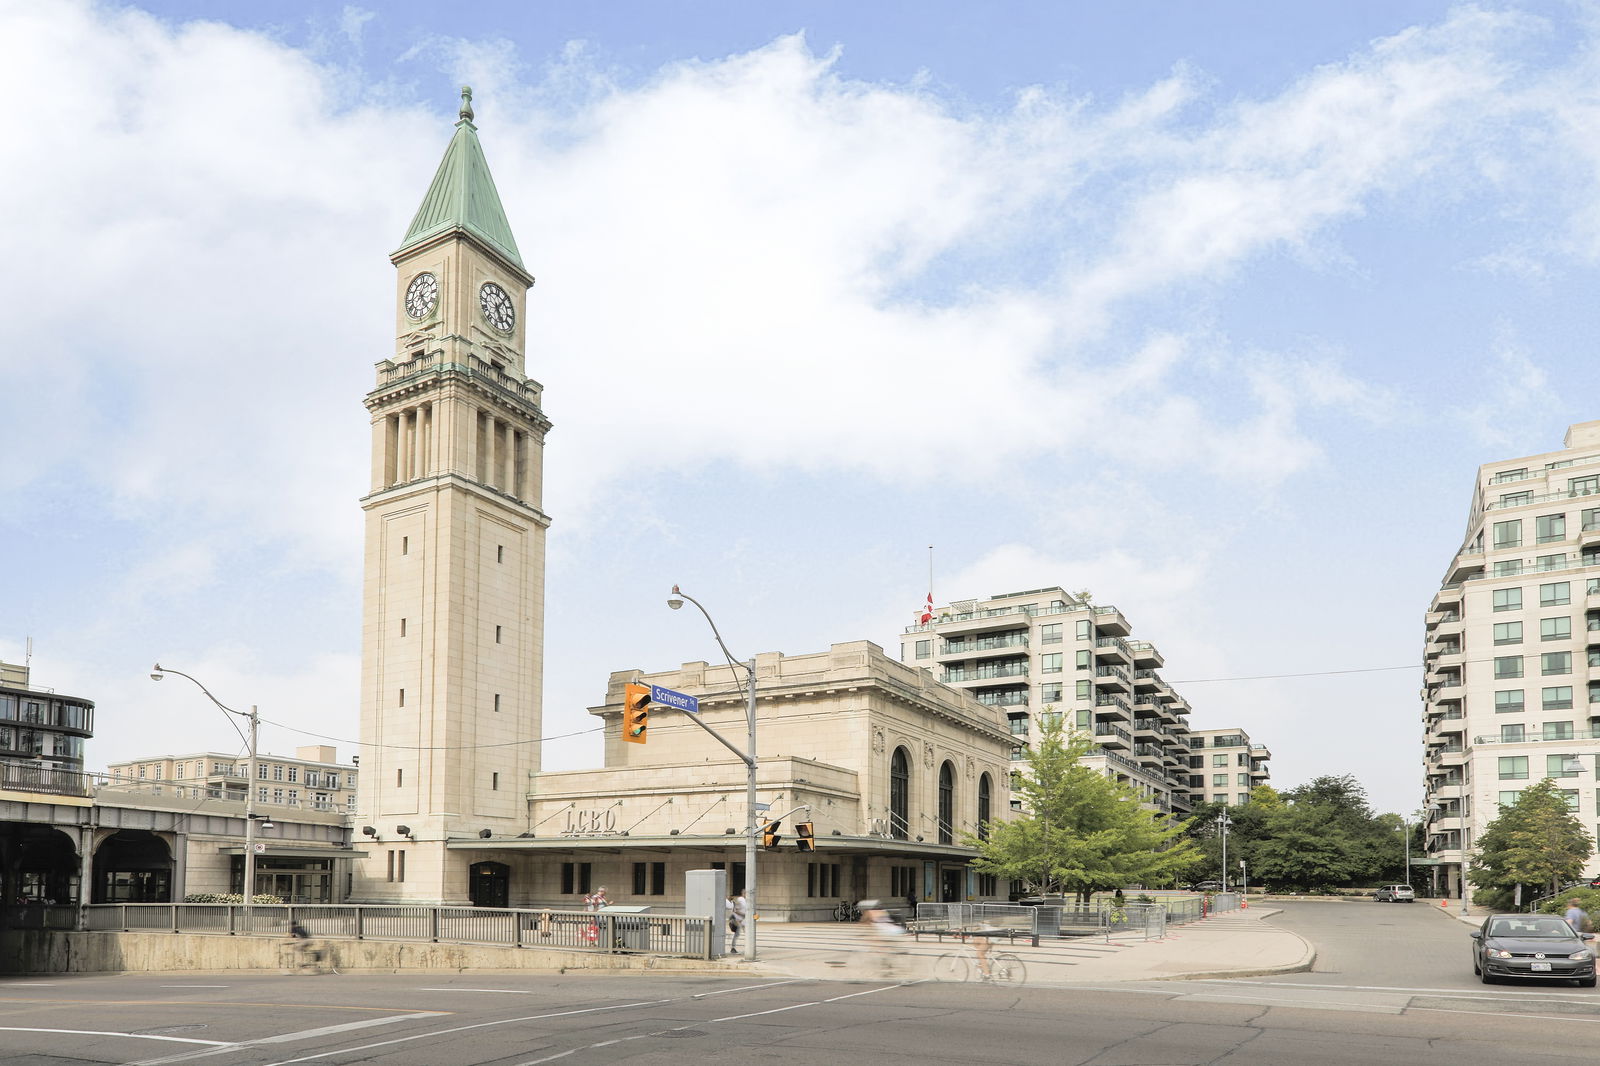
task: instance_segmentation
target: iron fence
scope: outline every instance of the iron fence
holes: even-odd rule
[[[408,905],[101,904],[83,907],[83,929],[93,931],[151,931],[287,937],[296,924],[310,936],[323,939],[413,940],[618,953],[634,953],[710,959],[709,918],[697,916],[549,909],[502,909]],[[48,908],[10,908],[14,910],[42,910]]]

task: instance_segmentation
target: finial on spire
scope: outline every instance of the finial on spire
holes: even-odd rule
[[[459,113],[460,119],[470,122],[474,119],[474,112],[471,104],[472,98],[472,89],[468,86],[462,86],[461,91],[461,95],[462,101]]]

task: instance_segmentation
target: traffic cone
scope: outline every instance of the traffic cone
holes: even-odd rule
[[[1248,898],[1241,898],[1241,910],[1248,909]]]
[[[1441,898],[1439,906],[1444,909],[1447,909],[1447,900],[1442,898]]]

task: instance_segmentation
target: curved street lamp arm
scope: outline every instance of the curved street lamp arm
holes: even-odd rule
[[[674,584],[672,594],[695,605],[706,619],[713,633],[715,639],[737,677],[741,668],[745,664],[738,662],[726,645],[709,613],[700,602],[682,591]]]
[[[250,714],[238,711],[228,707],[215,697],[204,685],[191,675],[171,668],[164,667],[157,663],[153,667],[152,674],[171,674],[183,677],[194,683],[215,706],[229,714],[245,718],[251,718]],[[248,743],[238,725],[230,720],[230,724],[245,742]]]

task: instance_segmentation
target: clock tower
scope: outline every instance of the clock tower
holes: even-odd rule
[[[525,376],[525,302],[534,279],[525,269],[477,136],[469,89],[463,89],[459,121],[436,174],[393,260],[397,270],[395,356],[378,363],[376,386],[365,399],[372,426],[371,489],[362,501],[365,517],[360,785],[355,843],[367,852],[352,893],[358,900],[469,903],[467,854],[448,851],[448,840],[525,832],[529,776],[538,770],[542,714],[545,542],[549,519],[542,509],[542,449],[551,424],[541,409],[541,386]]]

